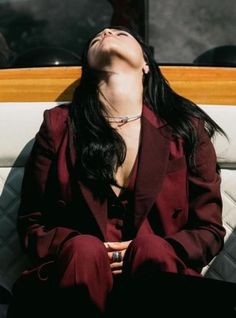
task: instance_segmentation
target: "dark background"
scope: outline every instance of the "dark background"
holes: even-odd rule
[[[234,52],[235,59],[234,60],[236,65],[236,0],[149,0],[149,38],[150,44],[154,46],[156,58],[159,62],[170,63],[192,63],[195,58],[206,51],[216,47],[226,45],[235,46],[235,48],[231,48]]]
[[[0,0],[0,67],[10,66],[17,57],[34,48],[47,47],[67,50],[79,57],[87,38],[101,28],[111,23],[128,25],[134,27],[154,49],[156,59],[161,64],[192,64],[196,58],[204,52],[215,47],[228,45],[233,46],[236,56],[236,0],[121,0]]]

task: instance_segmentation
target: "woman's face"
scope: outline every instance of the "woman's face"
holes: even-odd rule
[[[108,28],[99,33],[92,39],[90,43],[87,57],[89,66],[94,69],[99,70],[106,70],[115,60],[122,61],[126,61],[130,66],[138,68],[142,67],[145,63],[142,49],[140,45],[136,39],[132,35],[126,31],[121,30],[117,29],[112,29]]]

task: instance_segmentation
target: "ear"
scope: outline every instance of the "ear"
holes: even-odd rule
[[[144,64],[142,69],[144,74],[148,74],[149,72],[149,65],[146,63]]]

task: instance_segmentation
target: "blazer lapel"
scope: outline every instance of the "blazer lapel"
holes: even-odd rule
[[[77,183],[88,206],[92,213],[95,219],[102,234],[104,240],[106,237],[106,232],[107,212],[107,199],[101,200],[93,195],[92,191],[82,182],[78,180],[77,179]],[[69,155],[72,167],[76,166],[75,165],[76,159],[75,145],[74,147],[73,134],[72,127],[70,122],[68,122],[69,136],[69,151],[70,155]]]
[[[165,175],[168,162],[169,150],[169,146],[171,131],[165,123],[158,119],[150,109],[144,106],[142,120],[142,134],[140,154],[139,159],[139,163],[135,188],[135,194],[134,217],[135,227],[137,230],[150,210],[160,190]],[[94,196],[91,190],[84,184],[80,181],[77,181],[79,187],[102,233],[104,238],[106,237],[107,205],[107,199],[101,200]],[[73,167],[75,163],[75,149],[73,139],[73,131],[69,122],[69,149],[71,163]]]
[[[100,200],[99,198],[95,197],[94,196],[91,190],[80,181],[78,181],[81,191],[96,221],[103,236],[103,239],[105,239],[106,237],[107,214],[107,199]]]
[[[71,166],[72,167],[76,166],[75,165],[76,159],[76,152],[74,142],[74,136],[72,127],[72,123],[70,117],[68,117],[67,122],[69,136],[68,141],[69,139],[69,158]]]
[[[171,131],[167,124],[158,119],[150,109],[144,106],[143,110],[142,125],[141,145],[138,169],[135,189],[134,212],[134,222],[136,230],[137,230],[150,210],[155,201],[159,191],[160,191],[167,167],[169,154],[169,146]]]

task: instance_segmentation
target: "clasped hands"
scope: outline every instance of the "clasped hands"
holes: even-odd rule
[[[110,261],[110,267],[113,275],[117,275],[122,273],[123,259],[126,251],[128,247],[131,242],[131,239],[130,241],[116,242],[105,242],[104,244],[106,248],[108,253],[108,257]]]

